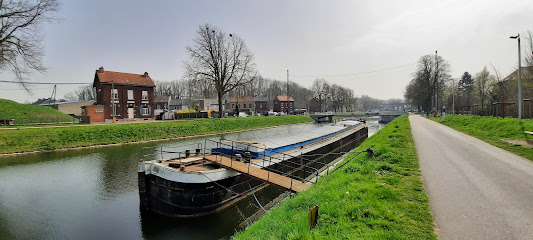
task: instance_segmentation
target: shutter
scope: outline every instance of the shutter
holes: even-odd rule
[[[140,108],[140,115],[143,115],[143,106],[138,107]]]
[[[151,105],[149,105],[148,108],[148,115],[151,115]]]

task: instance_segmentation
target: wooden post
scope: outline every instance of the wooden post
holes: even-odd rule
[[[311,229],[315,226],[316,226],[318,219],[319,210],[319,206],[317,205],[315,205],[315,206],[309,209],[309,228]]]

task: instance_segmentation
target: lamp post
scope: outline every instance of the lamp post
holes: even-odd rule
[[[517,39],[518,41],[518,115],[519,123],[521,123],[522,115],[522,105],[521,86],[521,57],[520,38],[520,34],[516,35],[518,36],[512,36],[509,38],[513,39]]]

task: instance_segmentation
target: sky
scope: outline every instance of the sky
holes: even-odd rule
[[[61,1],[61,9],[57,14],[61,22],[44,24],[42,29],[44,54],[43,63],[48,69],[45,73],[32,73],[27,80],[37,82],[83,82],[92,83],[96,69],[103,66],[105,70],[141,74],[147,71],[154,80],[165,81],[183,79],[183,63],[188,57],[184,49],[192,44],[199,26],[207,23],[218,27],[224,32],[240,36],[254,54],[258,71],[262,77],[286,81],[289,69],[289,80],[309,88],[313,80],[319,78],[353,89],[356,96],[367,95],[380,99],[401,98],[421,56],[437,53],[450,63],[452,77],[458,79],[466,70],[473,75],[494,64],[504,76],[516,69],[518,62],[517,41],[508,37],[533,29],[533,0],[513,0],[501,1],[481,0],[435,1],[431,0],[387,1],[303,1],[268,0],[262,1],[233,0],[229,1],[188,1],[102,0],[80,1]],[[4,83],[0,85],[0,97],[23,103],[52,96],[53,85],[31,85],[32,92],[28,93],[17,84]],[[79,87],[75,85],[57,85],[57,99]],[[14,76],[6,71],[0,73],[0,80],[14,80]]]

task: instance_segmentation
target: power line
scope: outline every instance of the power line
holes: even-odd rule
[[[88,84],[92,84],[88,82],[81,83],[71,82],[67,83],[55,82],[24,82],[14,81],[0,80],[0,82],[5,83],[13,83],[22,84],[20,83],[29,84],[35,84],[52,85],[79,85],[84,84],[82,85]]]
[[[357,73],[350,74],[334,75],[322,75],[308,76],[304,76],[290,75],[293,77],[312,77],[316,78],[323,77],[323,78],[330,77],[339,77],[354,76],[367,74],[372,73],[387,71],[410,66],[417,64],[416,63],[412,63],[410,64],[404,65],[388,68],[370,71]]]

